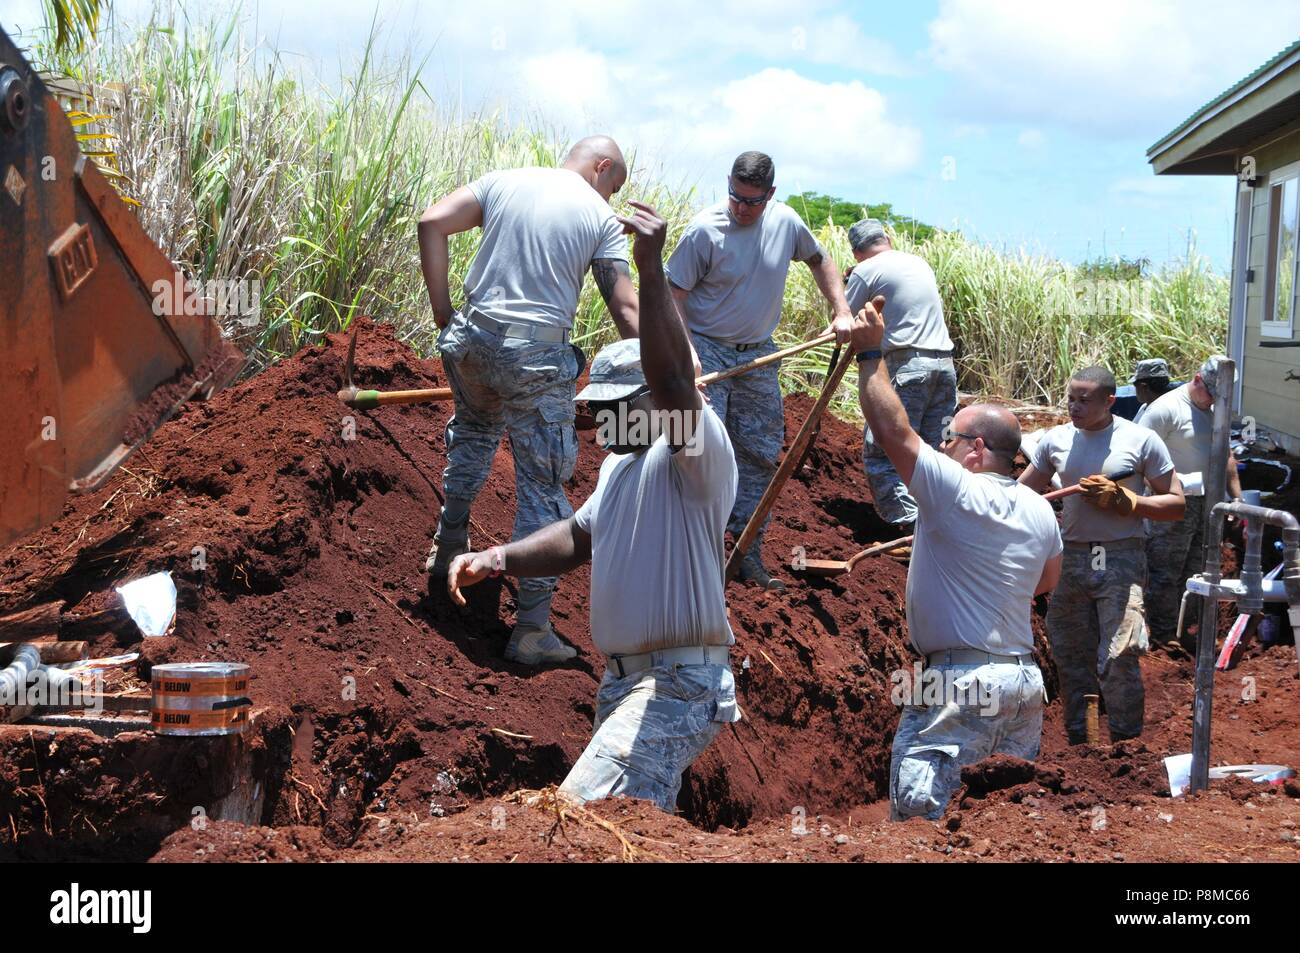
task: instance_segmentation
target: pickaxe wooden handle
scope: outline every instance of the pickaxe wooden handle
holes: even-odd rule
[[[452,400],[451,388],[435,388],[394,391],[362,390],[353,385],[354,355],[358,328],[354,326],[345,367],[345,387],[338,392],[339,399],[348,406],[360,409],[366,409],[391,404],[404,404]],[[697,378],[697,385],[704,386],[734,377],[776,362],[784,358],[834,340],[834,332],[828,331],[817,337],[777,351],[725,370],[711,373]]]
[[[452,400],[452,392],[450,388],[435,388],[393,391],[361,390],[353,386],[339,391],[338,396],[342,402],[357,409],[368,409],[379,406],[394,404],[406,404]]]

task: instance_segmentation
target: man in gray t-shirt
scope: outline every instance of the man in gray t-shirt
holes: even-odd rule
[[[1064,562],[1061,580],[1053,593],[1046,624],[1061,683],[1067,734],[1071,745],[1086,741],[1087,695],[1103,696],[1111,741],[1139,736],[1143,728],[1144,696],[1139,659],[1148,647],[1143,596],[1147,575],[1143,518],[1155,521],[1179,520],[1184,512],[1184,496],[1167,449],[1154,432],[1113,415],[1116,381],[1106,368],[1087,367],[1075,372],[1069,383],[1067,407],[1072,422],[1050,429],[1041,439],[1019,481],[1039,492],[1049,489],[1053,475],[1059,474],[1064,485],[1081,484],[1086,492],[1066,499],[1063,505]],[[1133,471],[1127,479],[1111,480],[1122,471]],[[1144,483],[1151,495],[1140,496]]]
[[[877,297],[858,313],[851,342],[860,355],[859,387],[862,410],[879,443],[916,499],[918,514],[906,595],[907,628],[914,647],[926,659],[890,693],[902,709],[893,745],[890,770],[891,816],[898,820],[917,815],[938,819],[960,782],[960,768],[1000,752],[1031,760],[1039,751],[1043,706],[1043,677],[1032,659],[1031,599],[1054,586],[1061,564],[1061,538],[1050,504],[1010,476],[1021,438],[1018,420],[1004,407],[976,404],[959,411],[940,453],[923,442],[910,423],[878,352],[889,323],[878,314],[883,298]]]
[[[774,166],[769,156],[753,151],[741,154],[733,164],[728,183],[729,199],[699,212],[689,224],[666,266],[674,297],[692,337],[703,373],[725,370],[775,351],[772,335],[780,320],[786,278],[791,260],[805,262],[833,311],[832,325],[841,344],[847,341],[851,318],[836,267],[796,211],[774,199]],[[739,486],[728,528],[739,539],[776,469],[784,441],[784,421],[778,362],[709,387],[709,400],[728,430],[737,455]],[[762,528],[741,563],[740,578],[764,588],[783,589],[785,584],[770,575],[761,561]]]
[[[885,297],[885,332],[880,349],[894,387],[908,415],[910,425],[931,447],[939,447],[945,428],[956,412],[957,380],[952,355],[953,346],[944,319],[943,307],[934,273],[924,258],[894,249],[881,221],[864,218],[849,229],[849,240],[857,263],[847,279],[846,298],[854,314],[878,295]],[[864,429],[863,463],[879,516],[903,528],[915,521],[918,506],[886,455],[873,438],[869,427]]]
[[[626,165],[616,143],[606,137],[590,137],[575,144],[559,168],[527,168],[490,172],[429,207],[419,224],[421,261],[439,334],[437,343],[455,402],[455,413],[446,426],[447,463],[443,476],[445,501],[425,568],[433,577],[445,574],[452,558],[468,549],[469,508],[485,481],[504,432],[509,432],[516,484],[515,540],[573,513],[562,486],[572,475],[577,453],[573,403],[574,383],[586,359],[568,338],[585,273],[590,268],[622,338],[637,334],[637,301],[627,260],[626,237],[608,202],[626,180]],[[516,623],[505,657],[524,664],[565,661],[577,652],[557,638],[548,621],[555,578],[531,578],[521,582]],[[464,281],[465,306],[459,313],[452,308],[449,287],[448,237],[478,226],[483,230],[478,249]]]
[[[596,490],[575,515],[501,548],[457,556],[447,578],[452,598],[464,604],[460,588],[504,571],[524,578],[566,571],[591,561],[591,632],[596,647],[608,660],[598,691],[592,739],[559,788],[562,794],[583,801],[619,795],[649,799],[668,812],[674,811],[682,773],[726,724],[740,719],[727,649],[734,641],[724,602],[723,536],[736,488],[736,466],[727,432],[695,387],[690,340],[670,297],[661,257],[667,224],[649,207],[632,201],[636,213],[622,222],[636,233],[635,256],[640,279],[641,339],[621,341],[602,349],[593,363],[589,386],[580,394],[596,415],[599,437],[610,451],[602,466]]]

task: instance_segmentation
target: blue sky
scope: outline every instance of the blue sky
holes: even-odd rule
[[[434,92],[469,109],[508,107],[512,115],[537,114],[571,137],[606,130],[673,179],[697,184],[704,199],[720,193],[731,158],[745,148],[760,148],[776,158],[779,195],[808,189],[872,203],[890,201],[896,210],[1003,247],[1043,252],[1074,261],[1107,253],[1164,262],[1185,253],[1189,234],[1218,270],[1227,268],[1234,182],[1222,177],[1155,177],[1144,159],[1147,147],[1205,103],[1300,35],[1300,3],[1260,0],[1243,16],[1207,0],[1094,0],[1086,5],[1014,0],[943,0],[895,4],[773,0],[629,0],[425,2],[409,0],[263,0],[246,8],[250,34],[298,54],[330,76],[359,55],[376,12],[388,47],[430,56],[425,79]],[[0,0],[0,24],[39,24],[39,0]],[[118,0],[114,9],[128,21],[149,7],[138,0]]]

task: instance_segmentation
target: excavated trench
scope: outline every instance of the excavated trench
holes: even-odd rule
[[[20,724],[0,730],[0,856],[147,859],[170,830],[216,815],[264,825],[319,825],[330,843],[345,847],[371,819],[452,814],[483,798],[559,782],[588,741],[601,662],[589,639],[586,569],[563,578],[554,603],[556,631],[581,649],[577,660],[557,669],[533,671],[503,661],[516,592],[508,579],[476,586],[462,611],[426,579],[421,566],[439,510],[446,404],[351,411],[336,400],[347,342],[337,335],[184,412],[159,430],[137,464],[94,494],[72,500],[58,523],[0,554],[0,614],[58,598],[68,619],[113,606],[113,586],[149,572],[171,570],[180,594],[175,634],[140,642],[128,623],[92,636],[92,655],[140,650],[139,678],[161,661],[247,661],[258,721],[244,739],[174,739],[130,729],[112,736]],[[888,673],[911,664],[905,648],[904,564],[880,556],[838,579],[796,580],[780,595],[734,585],[727,591],[738,644],[733,654],[744,721],[726,728],[686,777],[678,807],[695,825],[736,828],[801,807],[811,814],[850,808],[885,796],[889,741],[897,716]],[[873,511],[860,463],[861,431],[832,418],[823,424],[817,446],[778,501],[766,546],[768,564],[787,563],[796,546],[813,558],[841,558],[892,533]],[[420,360],[384,327],[364,323],[359,336],[357,377],[368,386],[416,388],[443,384],[439,363]],[[500,452],[473,512],[474,544],[506,541],[515,511],[510,454]],[[569,495],[576,504],[592,490],[602,454],[585,440]],[[792,438],[812,404],[806,397],[787,400],[787,434]]]

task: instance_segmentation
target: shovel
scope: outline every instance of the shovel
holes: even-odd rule
[[[759,530],[789,477],[802,462],[819,428],[821,418],[854,357],[852,350],[845,351],[841,359],[838,347],[832,357],[830,370],[818,399],[771,479],[753,514],[733,547],[725,566],[724,579],[731,580],[738,575],[742,559],[756,538]]]
[[[801,564],[791,568],[810,576],[825,577],[834,577],[851,572],[854,566],[864,558],[885,553],[912,543],[914,537],[910,535],[892,541],[878,544],[861,551],[846,561],[834,560],[804,559]]]
[[[867,557],[884,553],[913,543],[914,536],[907,536],[893,541],[877,544],[858,553],[846,561],[832,560],[805,559],[800,566],[792,568],[811,576],[822,577],[834,577],[850,572],[859,561]],[[1061,499],[1081,493],[1083,488],[1076,484],[1071,486],[1044,494],[1043,498],[1049,501]],[[1134,471],[1129,467],[1108,476],[1113,480],[1122,480],[1132,476]]]

